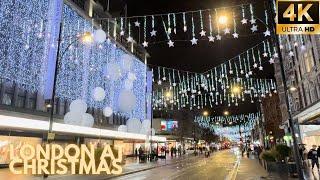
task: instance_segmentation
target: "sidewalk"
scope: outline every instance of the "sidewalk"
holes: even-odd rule
[[[270,179],[274,180],[281,179],[280,177],[276,177],[275,175],[270,175],[260,164],[258,160],[259,159],[255,159],[254,156],[250,156],[250,158],[244,157],[241,158],[240,161],[238,168],[236,178],[234,179],[239,180],[251,180],[266,179]]]

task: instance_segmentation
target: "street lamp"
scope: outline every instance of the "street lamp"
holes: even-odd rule
[[[294,86],[290,86],[289,89],[290,92],[293,92],[297,90],[298,89]]]
[[[225,15],[221,15],[220,17],[219,15],[218,22],[218,23],[222,25],[226,25],[228,21],[228,17]]]
[[[203,116],[208,116],[209,115],[208,111],[204,111],[203,114]]]
[[[54,137],[54,135],[52,133],[53,120],[54,110],[55,99],[56,91],[56,84],[58,73],[58,69],[59,63],[60,61],[71,46],[78,41],[79,41],[85,44],[91,44],[93,41],[93,36],[91,32],[84,32],[84,33],[80,35],[75,35],[71,37],[76,39],[73,40],[73,41],[68,44],[64,51],[60,54],[60,45],[62,41],[63,24],[61,21],[60,26],[59,33],[57,42],[58,44],[57,49],[56,60],[54,76],[53,83],[53,89],[51,99],[49,103],[49,104],[46,105],[46,107],[51,109],[50,110],[49,127],[47,136],[47,140],[49,143],[49,137]]]
[[[222,113],[226,116],[230,115],[229,114],[229,110],[228,112],[227,110]]]

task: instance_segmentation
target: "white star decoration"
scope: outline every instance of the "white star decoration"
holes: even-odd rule
[[[258,26],[257,25],[253,25],[250,29],[251,29],[252,33],[256,32],[258,30]]]
[[[198,38],[197,40],[194,36],[190,41],[191,41],[192,45],[196,45],[198,40]]]
[[[267,57],[268,55],[268,53],[264,52],[263,55],[263,57]]]
[[[247,24],[247,21],[249,21],[245,18],[244,17],[241,21],[242,24]]]
[[[219,40],[221,40],[221,35],[219,33],[217,36],[216,34],[216,39]]]
[[[298,45],[297,41],[296,43],[295,41],[294,46],[297,47]]]
[[[159,85],[163,84],[162,83],[160,79],[157,83]]]
[[[187,26],[184,26],[183,29],[184,32],[188,31],[187,30]]]
[[[168,43],[167,43],[169,47],[174,47],[174,42],[170,40],[169,41]]]
[[[279,54],[278,53],[274,53],[273,57],[276,58],[280,57],[279,56]]]
[[[293,51],[290,51],[289,54],[289,56],[293,57],[294,55]]]
[[[170,35],[172,31],[173,30],[169,27],[167,31],[168,34]]]
[[[148,47],[148,42],[145,41],[141,44],[145,47]]]
[[[282,45],[280,45],[280,49],[283,49],[285,47]]]
[[[271,33],[268,28],[264,33],[265,38],[266,37],[271,35]]]
[[[226,27],[224,30],[224,34],[230,34],[230,28]]]
[[[130,35],[127,39],[127,42],[133,42],[133,39]]]
[[[208,35],[209,41],[210,42],[214,42],[215,36],[214,38],[211,34],[209,37]]]
[[[251,75],[254,73],[251,71],[249,71],[248,74]]]
[[[274,63],[274,59],[272,58],[270,58],[269,63],[272,64]]]
[[[252,18],[250,21],[251,24],[256,24],[256,19]]]
[[[136,25],[134,26],[139,27],[140,25],[141,24],[137,21],[133,23]]]
[[[206,35],[206,31],[203,30],[202,29],[200,33],[199,33],[202,37]]]
[[[246,74],[245,77],[248,78],[249,78],[249,74]]]
[[[120,32],[120,36],[123,36],[124,35],[124,31],[122,29]]]
[[[150,33],[151,35],[151,37],[156,36],[156,32],[158,32],[153,29]]]
[[[259,69],[261,72],[263,69],[263,68],[260,64]]]
[[[233,71],[231,70],[228,72],[231,74],[233,74]]]
[[[258,67],[257,63],[254,63],[253,66],[255,68],[257,68]]]
[[[234,38],[238,38],[239,36],[240,35],[236,32],[235,32],[232,34]]]

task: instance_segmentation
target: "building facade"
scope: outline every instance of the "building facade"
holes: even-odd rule
[[[305,140],[308,135],[307,128],[303,128],[303,126],[308,126],[311,124],[319,124],[318,119],[320,113],[319,109],[320,91],[320,72],[319,74],[320,62],[319,56],[320,50],[319,35],[279,35],[281,53],[283,60],[286,82],[288,87],[287,91],[289,100],[290,111],[296,125],[295,127],[299,133],[295,134],[300,142],[307,143]],[[280,107],[282,115],[282,123],[288,127],[288,112],[285,100],[284,91],[279,62],[274,63],[275,71],[275,75],[278,86],[278,92],[280,99]],[[317,140],[320,137],[314,136]],[[311,147],[310,142],[307,146]],[[286,131],[290,133],[288,129]]]

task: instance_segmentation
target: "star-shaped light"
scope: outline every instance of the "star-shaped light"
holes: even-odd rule
[[[268,28],[264,33],[265,38],[266,37],[271,35],[271,33]]]
[[[199,33],[202,37],[206,35],[206,31],[203,30],[202,29],[200,33]]]
[[[140,27],[140,24],[138,20],[135,22],[134,23],[136,27]]]
[[[244,74],[244,71],[242,70],[241,69],[240,74]]]
[[[293,57],[294,55],[293,51],[290,51],[289,54],[289,56]]]
[[[174,42],[170,40],[169,41],[168,43],[167,43],[169,47],[174,47]]]
[[[166,77],[163,77],[162,80],[165,81],[166,81]]]
[[[255,62],[253,65],[254,68],[257,68],[258,66],[257,62],[256,64]]]
[[[238,38],[239,36],[240,35],[236,32],[235,32],[232,34],[234,38]]]
[[[274,58],[278,58],[279,56],[279,54],[278,53],[274,53],[273,56]]]
[[[247,21],[249,21],[245,18],[244,17],[241,21],[242,24],[247,24]]]
[[[251,71],[249,71],[248,74],[251,75],[254,73]]]
[[[261,72],[263,69],[263,68],[260,64],[259,69]]]
[[[224,34],[230,34],[230,28],[226,27],[224,30]]]
[[[281,50],[282,49],[285,47],[282,45],[279,46]]]
[[[253,34],[255,32],[258,31],[258,26],[257,25],[254,25],[250,28]]]
[[[173,30],[169,27],[167,31],[168,34],[170,35],[172,31]]]
[[[120,36],[123,36],[124,35],[124,31],[122,29],[120,32]]]
[[[188,31],[187,30],[187,26],[184,26],[183,29],[184,32]]]
[[[267,51],[266,53],[265,51],[263,54],[263,57],[267,57],[268,55]]]
[[[294,44],[294,47],[297,47],[298,45],[298,43],[296,41]]]
[[[215,36],[214,38],[211,34],[209,37],[208,35],[209,41],[210,42],[214,42]]]
[[[133,39],[130,35],[127,39],[127,42],[133,42]]]
[[[247,72],[245,75],[246,78],[249,78],[249,74]]]
[[[158,32],[153,29],[150,33],[151,35],[151,37],[156,36],[156,32]]]
[[[233,74],[233,71],[231,70],[230,69],[229,74]]]
[[[218,34],[217,36],[216,34],[216,39],[218,40],[222,40],[220,39],[222,38],[220,34]]]
[[[162,83],[162,81],[160,80],[156,83],[159,85],[163,84]]]
[[[236,82],[240,82],[241,80],[242,79],[238,77],[236,80],[238,81]]]
[[[272,58],[270,58],[269,63],[272,64],[274,63],[274,59]]]
[[[191,41],[192,45],[196,45],[198,40],[198,38],[197,40],[194,36],[190,41]]]
[[[177,84],[176,83],[172,83],[172,85],[174,88]]]
[[[145,41],[142,43],[143,47],[148,47],[148,42]]]
[[[256,24],[256,19],[252,18],[250,21],[251,24]]]

